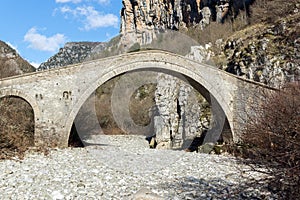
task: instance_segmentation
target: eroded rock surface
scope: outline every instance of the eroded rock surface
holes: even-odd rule
[[[154,117],[154,131],[156,135],[157,147],[166,149],[171,148],[188,148],[194,138],[201,135],[204,129],[209,127],[209,121],[201,120],[201,115],[204,111],[205,99],[194,90],[192,86],[185,82],[183,76],[181,80],[175,76],[164,74],[160,74],[157,76],[158,82],[155,94],[155,99],[157,111],[156,115]]]

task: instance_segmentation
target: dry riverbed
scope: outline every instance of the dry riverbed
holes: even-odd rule
[[[102,136],[96,144],[82,148],[53,149],[47,156],[35,153],[27,154],[24,160],[5,160],[0,162],[0,199],[100,199],[138,199],[136,194],[151,190],[152,194],[143,194],[150,196],[154,199],[250,199],[276,199],[276,195],[269,192],[265,183],[261,180],[265,175],[251,171],[250,167],[242,164],[233,157],[193,153],[177,151],[149,149],[147,142],[142,136]]]

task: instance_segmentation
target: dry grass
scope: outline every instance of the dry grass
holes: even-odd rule
[[[266,22],[271,24],[282,18],[286,17],[292,14],[294,14],[294,10],[297,8],[296,4],[298,4],[298,10],[299,8],[299,0],[287,0],[289,1],[283,0],[256,0],[254,4],[251,8],[253,12],[252,11],[251,23],[257,23]]]

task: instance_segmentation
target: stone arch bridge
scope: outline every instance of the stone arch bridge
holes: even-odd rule
[[[138,52],[125,54],[68,66],[61,68],[21,75],[0,80],[0,98],[7,96],[14,96],[22,98],[28,102],[32,107],[34,112],[35,128],[35,146],[50,146],[67,147],[69,136],[73,122],[82,105],[97,88],[110,79],[124,73],[136,70],[165,70],[183,75],[198,90],[210,101],[215,101],[219,110],[215,112],[223,113],[226,117],[227,128],[231,128],[231,134],[234,141],[239,140],[239,131],[244,122],[240,118],[241,115],[245,115],[244,110],[252,94],[260,88],[269,89],[262,85],[233,75],[220,70],[215,67],[203,64],[172,53],[156,50],[147,50]]]

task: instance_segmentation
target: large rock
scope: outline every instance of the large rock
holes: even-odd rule
[[[165,74],[159,74],[157,78],[158,80],[157,88],[155,94],[155,99],[157,110],[154,116],[154,127],[156,136],[157,148],[166,149],[176,149],[187,148],[196,136],[200,136],[203,130],[203,125],[209,127],[209,122],[201,122],[201,111],[202,111],[200,98],[191,86],[184,81],[176,77]]]

